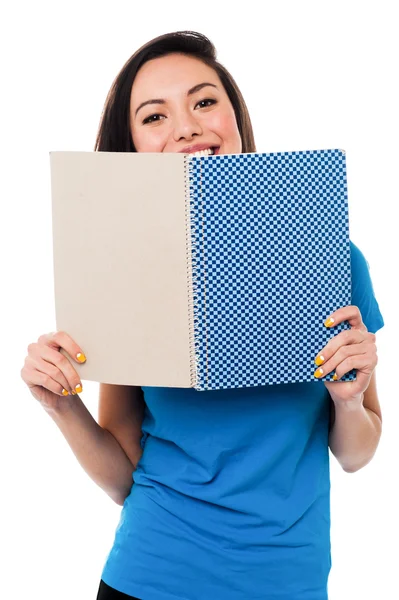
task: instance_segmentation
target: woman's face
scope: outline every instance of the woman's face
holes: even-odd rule
[[[133,141],[137,152],[176,152],[193,153],[211,148],[215,154],[233,154],[242,152],[241,138],[237,126],[234,110],[225,90],[217,74],[212,68],[195,58],[180,54],[170,54],[147,62],[141,67],[133,83],[130,102],[131,114],[130,122]]]

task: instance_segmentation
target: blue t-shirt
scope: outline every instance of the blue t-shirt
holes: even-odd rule
[[[330,485],[328,439],[329,425],[329,395],[323,383],[316,380],[310,383],[277,385],[239,389],[197,392],[193,389],[143,387],[146,406],[143,428],[143,454],[134,474],[134,485],[123,507],[113,546],[108,556],[102,575],[103,581],[117,590],[144,600],[326,600],[330,560]],[[352,303],[359,307],[368,330],[375,332],[383,326],[383,320],[375,299],[366,260],[358,248],[351,243],[352,285]]]

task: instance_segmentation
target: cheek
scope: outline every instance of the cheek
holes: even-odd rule
[[[226,140],[236,140],[240,137],[234,113],[221,113],[216,116],[212,125],[216,133],[221,137]]]
[[[133,142],[135,147],[138,152],[162,152],[163,148],[165,144],[164,135],[160,130],[158,131],[153,128],[147,129],[143,128],[138,131],[133,130],[132,134]]]

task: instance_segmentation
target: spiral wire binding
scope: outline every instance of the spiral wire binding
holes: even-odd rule
[[[186,225],[187,272],[189,311],[189,333],[190,355],[190,374],[191,386],[200,391],[204,389],[199,382],[199,378],[201,359],[200,329],[199,308],[198,281],[198,244],[196,235],[194,187],[193,168],[190,157],[185,156],[184,164],[185,166],[185,191],[186,203],[185,207]]]

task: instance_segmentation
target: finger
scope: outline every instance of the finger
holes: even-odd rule
[[[324,324],[327,328],[333,327],[340,323],[344,321],[348,321],[351,327],[366,331],[368,331],[363,322],[361,314],[359,309],[357,306],[349,305],[350,306],[343,307],[333,312],[326,320]]]
[[[67,396],[69,391],[62,387],[47,374],[36,370],[35,373],[35,377],[38,382],[37,384],[44,388],[45,388],[58,395]]]
[[[39,356],[37,357],[28,357],[25,363],[30,372],[37,371],[45,375],[47,375],[56,383],[58,383],[59,390],[58,393],[62,394],[62,391],[65,390],[70,394],[74,388],[69,382],[62,370],[61,370],[55,365],[49,362]]]
[[[30,389],[38,386],[42,387],[58,395],[63,396],[68,395],[68,390],[57,381],[52,378],[49,374],[41,371],[36,368],[36,365],[32,359],[27,359],[23,368],[21,371],[21,376]]]
[[[371,374],[375,366],[375,365],[368,354],[349,356],[336,367],[334,377],[334,381],[341,379],[344,375],[355,369],[359,374],[362,373],[368,376]],[[323,373],[317,375],[317,378],[323,377],[329,373],[324,365],[317,370],[323,370]]]
[[[360,355],[350,356],[338,365],[335,371],[336,379],[339,380],[344,375],[353,369],[355,369],[359,374],[362,373],[369,375],[372,373],[376,365],[376,360],[368,354],[364,354]]]
[[[341,347],[360,344],[365,341],[368,341],[368,336],[376,337],[371,334],[363,332],[357,329],[350,329],[343,331],[331,338],[323,349],[318,354],[315,358],[315,364],[319,366],[326,363]]]
[[[354,359],[360,356],[369,355],[370,345],[364,340],[363,342],[340,347],[332,356],[315,371],[315,377],[318,378],[323,377],[335,370],[336,375],[340,365],[346,364],[349,359]],[[369,356],[368,359],[371,364],[372,361]]]
[[[332,398],[337,395],[348,400],[357,396],[367,389],[371,377],[369,373],[363,373],[360,369],[356,373],[356,379],[352,381],[338,381],[338,379],[333,381],[324,381],[324,384],[331,395]]]
[[[62,354],[57,350],[43,343],[41,344],[32,344],[28,347],[29,355],[35,362],[37,365],[41,365],[40,370],[48,374],[53,378],[58,381],[60,376],[63,383],[63,387],[69,391],[77,393],[81,393],[83,390],[81,381],[79,376],[69,359]],[[57,370],[61,375],[55,375]],[[42,364],[47,362],[47,365]],[[64,383],[68,384],[65,387]]]
[[[38,343],[47,345],[57,350],[61,348],[65,350],[76,362],[81,363],[86,362],[86,357],[83,351],[80,347],[65,331],[59,331],[41,335],[38,340]]]

